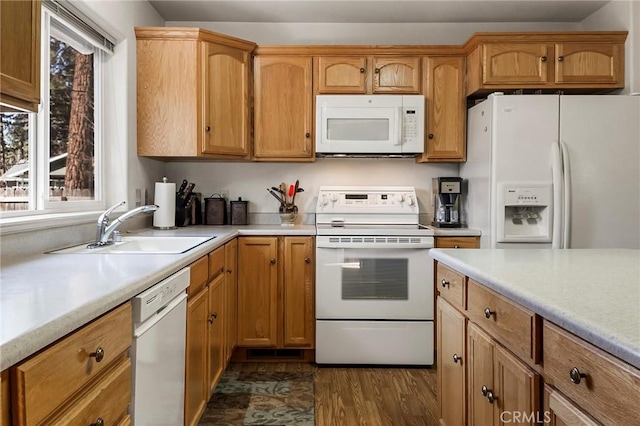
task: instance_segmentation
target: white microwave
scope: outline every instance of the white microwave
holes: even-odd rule
[[[316,155],[414,155],[424,152],[425,99],[423,95],[317,95],[316,100]]]

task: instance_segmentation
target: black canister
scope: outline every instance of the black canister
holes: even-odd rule
[[[248,212],[248,201],[243,201],[240,196],[237,201],[230,201],[230,207],[231,225],[249,225]]]
[[[225,198],[218,197],[214,198],[205,198],[205,219],[204,223],[207,225],[222,225],[226,224],[227,220],[226,202]]]

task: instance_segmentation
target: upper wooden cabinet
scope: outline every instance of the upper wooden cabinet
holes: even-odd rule
[[[404,56],[400,57],[390,56],[319,56],[314,59],[314,70],[317,81],[317,93],[324,94],[363,94],[394,93],[415,94],[420,93],[421,83],[421,57]]]
[[[137,46],[137,110],[138,122],[137,155],[160,158],[185,157],[237,158],[248,158],[250,137],[251,53],[256,45],[250,42],[196,28],[136,28]]]
[[[426,111],[425,152],[418,158],[418,162],[442,161],[451,162],[458,162],[465,161],[466,157],[465,123],[466,117],[466,100],[464,87],[465,63],[465,57],[451,56],[453,57],[424,57],[424,83],[426,103]]]
[[[467,95],[482,94],[501,89],[542,89],[571,91],[576,89],[594,91],[601,89],[605,91],[624,87],[624,45],[627,32],[610,32],[580,33],[494,33],[476,34],[465,44],[468,52],[467,65]]]
[[[254,147],[253,154],[255,161],[313,161],[313,157],[312,94],[312,58],[303,56],[257,56],[254,61],[254,80],[255,90]]]
[[[40,38],[41,4],[40,0],[22,0],[18,1],[0,1],[0,103],[19,109],[37,112],[40,99]]]

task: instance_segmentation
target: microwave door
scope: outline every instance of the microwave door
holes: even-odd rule
[[[317,152],[334,153],[400,153],[402,146],[398,143],[398,136],[402,130],[399,124],[400,113],[399,109],[394,107],[367,108],[339,107],[331,107],[322,109],[321,130]]]

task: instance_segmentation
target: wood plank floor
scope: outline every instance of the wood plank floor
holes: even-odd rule
[[[412,368],[330,367],[304,363],[234,363],[229,365],[228,369],[242,371],[315,371],[316,421],[317,426],[339,426],[362,425],[372,426],[437,425],[436,368]]]

